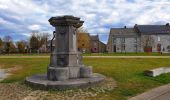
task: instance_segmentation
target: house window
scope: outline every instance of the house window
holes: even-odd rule
[[[137,44],[134,44],[134,48],[137,53]]]
[[[137,38],[134,38],[134,43],[137,43]]]
[[[170,50],[170,46],[167,46],[167,49]]]
[[[170,41],[170,36],[168,39],[169,43]]]
[[[169,53],[170,51],[170,46],[167,46],[167,49]]]
[[[122,44],[122,51],[125,51],[125,44]]]
[[[158,41],[160,41],[160,36],[158,36]]]
[[[115,45],[116,41],[116,38],[113,38],[113,42]]]
[[[125,38],[121,38],[121,42],[124,43],[125,43]]]
[[[137,48],[137,44],[134,44],[134,48]]]
[[[94,46],[97,46],[97,44],[98,43],[94,42]]]

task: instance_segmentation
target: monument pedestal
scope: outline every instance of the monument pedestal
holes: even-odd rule
[[[55,67],[57,68],[53,67],[49,67],[48,69],[47,76],[48,80],[55,81],[56,80],[60,80],[60,81],[69,79],[69,68],[67,67]]]
[[[83,78],[89,78],[91,77],[93,73],[92,72],[92,68],[87,66],[77,66],[75,67],[49,67],[48,69],[47,76],[48,80],[54,81],[58,80],[57,81],[67,80],[68,79]]]
[[[44,89],[64,89],[79,88],[91,87],[96,85],[97,84],[101,82],[105,79],[105,76],[104,76],[100,74],[95,73],[89,78],[78,78],[70,79],[62,81],[51,81],[47,79],[47,75],[45,74],[37,74],[26,78],[26,82],[30,85],[34,87],[40,87]]]
[[[86,66],[82,63],[82,58],[81,53],[77,51],[77,34],[76,30],[83,25],[83,21],[80,20],[80,18],[72,16],[62,16],[60,17],[53,17],[49,19],[50,24],[55,27],[55,35],[54,33],[55,39],[55,47],[51,54],[50,63],[47,70],[47,74],[35,75],[26,78],[26,82],[33,85],[40,85],[44,87],[53,87],[58,88],[65,87],[63,88],[72,87],[77,87],[93,85],[93,83],[97,83],[103,80],[104,80],[104,76],[99,74],[93,74],[92,69],[92,67]]]

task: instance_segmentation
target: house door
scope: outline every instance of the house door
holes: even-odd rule
[[[116,52],[116,45],[114,45],[114,50],[112,51]]]
[[[160,52],[161,52],[161,44],[157,44],[157,51]]]

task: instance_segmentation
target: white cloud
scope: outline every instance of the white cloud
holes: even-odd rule
[[[4,19],[0,18],[0,23],[2,24],[6,24],[7,23]]]
[[[33,31],[37,31],[41,29],[40,26],[41,25],[35,25],[37,24],[28,26],[29,29]]]
[[[53,16],[66,15],[73,15],[78,17],[82,17],[80,18],[85,21],[84,26],[90,33],[95,34],[97,33],[102,34],[108,34],[111,27],[122,27],[122,25],[125,25],[132,26],[135,24],[151,24],[158,23],[165,24],[166,22],[170,22],[170,4],[169,0],[115,0],[0,0],[0,25],[4,25],[3,29],[4,28],[10,29],[17,32],[21,33],[19,34],[28,33],[33,30],[46,31],[51,31],[52,33],[52,26],[49,25],[48,19]],[[8,18],[5,17],[8,16]]]

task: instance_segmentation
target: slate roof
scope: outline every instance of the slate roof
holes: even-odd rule
[[[137,35],[137,33],[134,28],[111,28],[110,33],[112,35]]]
[[[90,36],[91,40],[94,41],[98,41],[99,39],[98,35],[93,35],[95,36]]]
[[[166,34],[170,33],[170,26],[162,25],[137,25],[135,26],[140,33],[145,34]]]

